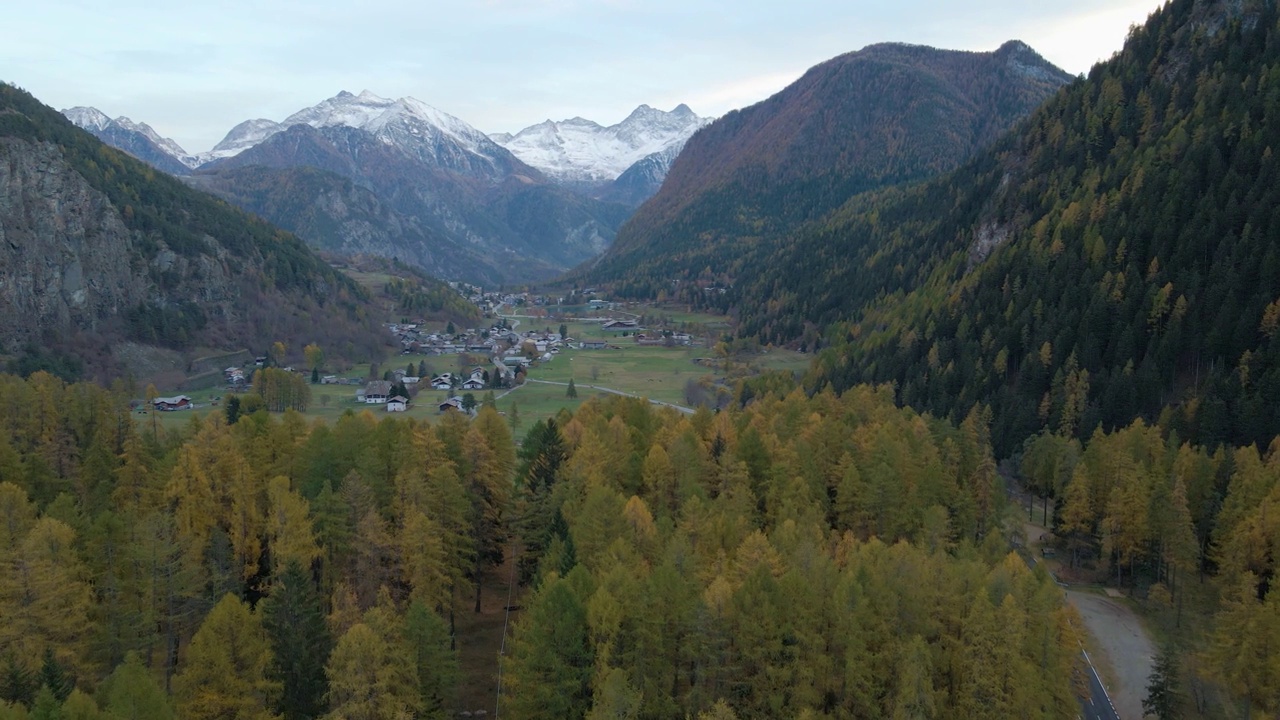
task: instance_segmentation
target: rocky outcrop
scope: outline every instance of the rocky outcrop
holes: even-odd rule
[[[39,340],[42,333],[73,328],[93,330],[118,320],[123,312],[145,300],[150,289],[137,281],[132,235],[107,197],[93,188],[65,162],[59,149],[51,143],[33,143],[13,138],[0,138],[0,307],[0,343],[11,351],[16,345]]]

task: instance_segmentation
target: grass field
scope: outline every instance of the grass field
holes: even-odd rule
[[[603,330],[598,322],[564,322],[574,340],[605,339],[619,349],[589,350],[565,349],[548,362],[535,364],[529,371],[529,379],[567,383],[572,377],[578,390],[578,399],[567,398],[564,386],[529,383],[497,399],[498,410],[507,413],[513,403],[518,407],[518,438],[537,420],[554,416],[563,407],[574,409],[593,395],[605,394],[587,387],[593,385],[668,403],[685,404],[685,385],[706,376],[723,377],[723,368],[695,364],[694,359],[712,357],[714,337],[695,338],[695,345],[670,347],[637,345],[632,336]],[[347,411],[372,412],[375,417],[391,416],[382,405],[365,405],[354,402],[357,385],[313,385],[309,409],[303,415],[310,420],[334,421]],[[225,390],[221,385],[210,389],[189,391],[160,388],[160,395],[188,394],[195,400],[197,410],[152,414],[135,414],[136,421],[176,430],[191,420],[191,414],[202,415],[212,411],[224,412]],[[771,349],[763,353],[734,359],[733,364],[740,370],[743,364],[754,370],[779,370],[802,372],[809,367],[811,356],[783,349]],[[632,307],[627,312],[666,316],[675,322],[694,323],[709,328],[728,327],[729,318],[649,307]],[[425,360],[430,372],[458,371],[459,358],[392,355],[379,363],[379,372]],[[403,416],[429,421],[439,417],[438,404],[448,397],[446,392],[423,389]],[[551,318],[516,317],[518,331],[549,328],[555,332],[561,323]],[[390,276],[380,273],[351,272],[358,282],[369,287],[380,286]],[[345,377],[368,377],[369,365],[362,363],[341,374]],[[477,401],[483,400],[484,391],[474,393]]]

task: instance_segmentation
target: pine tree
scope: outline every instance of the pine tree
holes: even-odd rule
[[[33,673],[24,666],[11,654],[6,659],[3,675],[0,675],[0,700],[18,705],[29,706],[33,701],[37,690],[39,686]]]
[[[576,595],[569,579],[551,575],[531,600],[528,611],[514,636],[511,653],[508,659],[507,684],[501,701],[516,717],[583,718],[590,705],[590,682],[594,661],[589,643],[586,610]]]
[[[285,720],[303,720],[320,717],[325,707],[325,698],[328,688],[325,671],[334,642],[325,618],[323,602],[303,567],[296,560],[288,563],[273,584],[271,593],[261,604],[262,624],[270,640],[273,660],[269,671],[271,679],[281,684],[281,695],[275,707]]]
[[[577,398],[578,394],[576,388],[575,383],[573,378],[571,378],[568,383],[566,391],[566,397],[572,399]]]
[[[1142,703],[1144,714],[1154,716],[1159,720],[1175,720],[1181,717],[1181,700],[1178,656],[1173,644],[1166,644],[1157,657],[1152,673],[1148,679],[1147,694]]]
[[[414,658],[417,671],[417,682],[421,703],[421,718],[444,718],[448,716],[459,674],[458,659],[448,628],[442,618],[419,602],[415,601],[409,606],[405,619],[405,639]]]
[[[38,679],[41,685],[49,688],[59,703],[65,701],[75,687],[75,682],[57,661],[51,647],[46,647],[43,657]]]

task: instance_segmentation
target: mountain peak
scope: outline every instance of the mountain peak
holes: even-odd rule
[[[679,105],[669,113],[641,103],[620,123],[607,127],[581,117],[557,121],[548,120],[524,129],[514,134],[495,134],[490,137],[530,165],[563,182],[596,184],[613,181],[634,164],[652,155],[677,150],[698,129],[708,121],[698,117],[684,104]]]
[[[106,114],[94,107],[78,106],[62,110],[61,113],[80,128],[92,131],[101,131],[108,127],[112,121]]]
[[[342,90],[334,97],[342,99],[354,97],[354,95],[348,91]]]

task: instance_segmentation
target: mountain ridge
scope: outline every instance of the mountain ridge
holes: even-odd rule
[[[358,286],[315,256],[296,238],[109,147],[27,93],[10,85],[0,85],[0,236],[0,303],[9,310],[0,322],[0,349],[15,354],[33,346],[79,358],[99,377],[119,376],[126,370],[110,350],[129,342],[181,350],[190,347],[267,347],[272,341],[321,342],[334,351],[366,352],[382,343],[378,328],[367,325],[368,299]],[[306,318],[323,311],[331,321],[318,328]]]
[[[651,297],[672,291],[671,282],[692,280],[724,286],[734,280],[736,256],[757,246],[771,247],[808,222],[815,221],[861,192],[918,179],[955,168],[1072,78],[1019,41],[1009,41],[993,52],[954,51],[899,43],[882,43],[832,58],[806,71],[797,81],[760,103],[730,112],[696,133],[675,159],[660,190],[627,221],[609,252],[570,274],[587,282],[614,282],[623,294]]]

